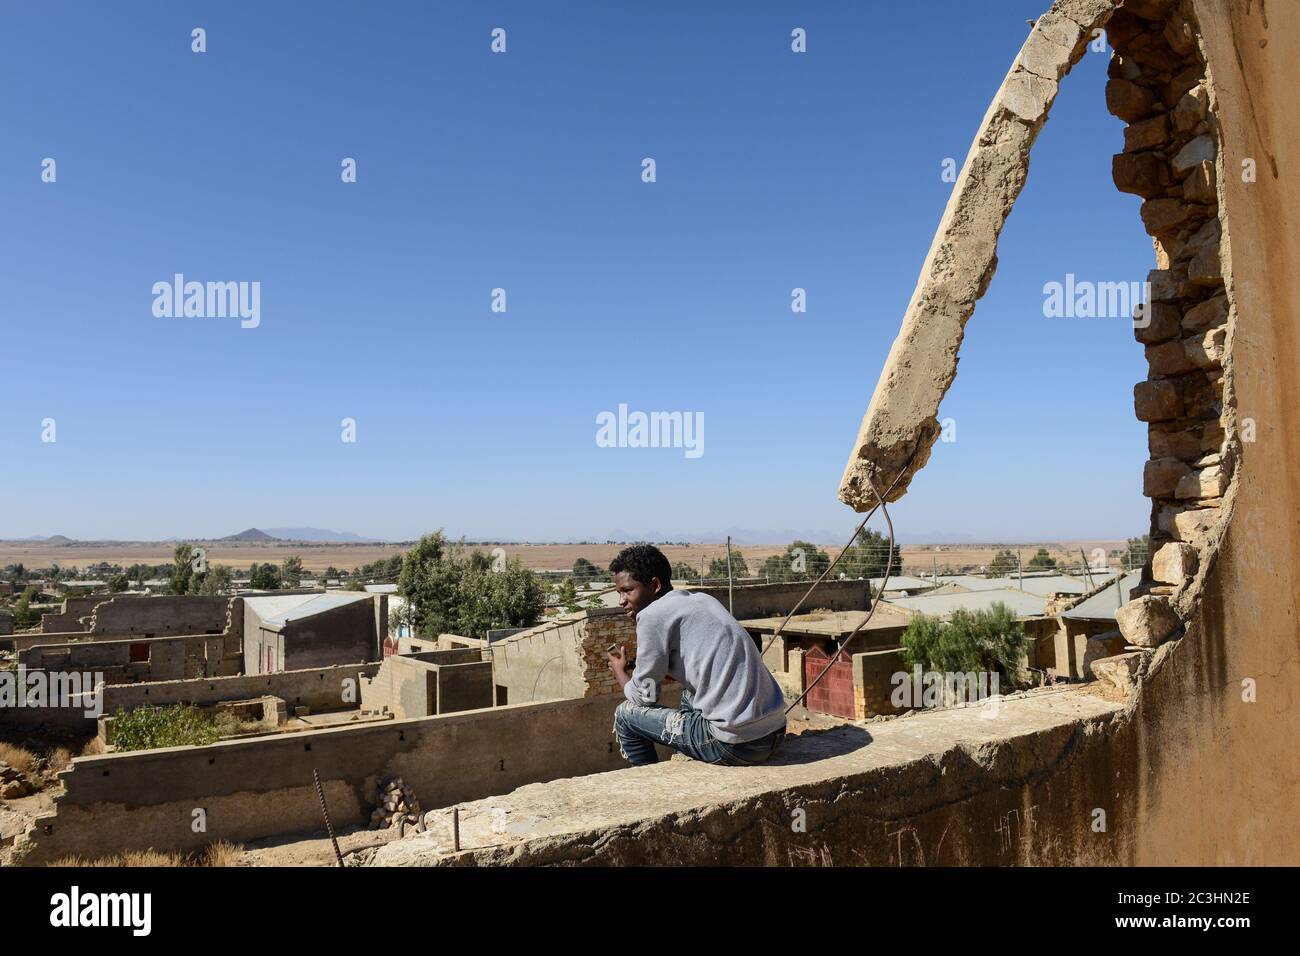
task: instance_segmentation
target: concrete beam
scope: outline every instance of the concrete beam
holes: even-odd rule
[[[903,497],[914,474],[925,464],[940,430],[937,414],[941,400],[954,379],[964,327],[995,272],[997,239],[1027,176],[1030,149],[1056,96],[1059,80],[1085,52],[1093,30],[1104,24],[1113,11],[1113,0],[1059,0],[1037,20],[986,113],[960,173],[926,259],[898,335],[887,358],[838,489],[840,499],[857,511],[866,511],[876,503],[867,475],[889,502]]]

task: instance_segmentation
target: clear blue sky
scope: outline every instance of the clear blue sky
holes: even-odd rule
[[[319,526],[397,540],[439,527],[473,538],[543,540],[649,534],[704,536],[739,528],[778,540],[788,531],[846,534],[858,520],[835,497],[841,471],[951,189],[939,176],[945,156],[963,160],[978,123],[1044,0],[940,0],[924,6],[896,2],[558,3],[11,3],[0,16],[0,323],[1,537],[144,538],[227,535],[247,527]],[[1001,238],[998,273],[967,328],[959,375],[940,412],[957,420],[957,443],[941,444],[894,514],[902,539],[1032,540],[1141,534],[1150,512],[1140,493],[1146,434],[1132,414],[1131,385],[1145,376],[1142,354],[1124,320],[1043,318],[1043,284],[1073,274],[1096,281],[1141,281],[1154,263],[1133,197],[1116,193],[1109,175],[1123,125],[1104,111],[1105,54],[1089,53],[1068,78],[1034,152],[1029,181]],[[190,279],[260,281],[261,327],[241,330],[236,319],[155,318],[151,286],[180,272]],[[704,456],[691,460],[679,449],[597,448],[595,416],[618,408],[703,412]],[[490,53],[490,30],[506,28],[508,53]],[[808,53],[790,52],[791,28],[807,29]],[[808,313],[790,312],[791,288],[807,289]],[[508,313],[489,311],[492,288],[507,289]],[[358,183],[340,182],[342,158],[357,159]],[[193,27],[206,28],[208,52],[190,52]],[[40,182],[43,158],[57,159],[57,183]],[[642,158],[656,159],[658,182],[641,182]],[[342,418],[357,420],[357,442],[340,441]],[[56,419],[57,442],[41,443],[42,419]]]

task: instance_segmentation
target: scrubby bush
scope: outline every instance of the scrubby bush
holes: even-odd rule
[[[986,611],[956,610],[948,622],[924,615],[914,617],[900,639],[901,655],[909,669],[919,664],[923,670],[947,673],[985,672],[999,674],[999,685],[1006,690],[1025,685],[1022,666],[1027,640],[1023,627],[1006,605],[999,602]]]
[[[177,704],[163,707],[140,707],[128,712],[120,711],[115,715],[112,726],[112,744],[117,751],[134,751],[179,746],[195,746],[213,743],[220,737],[220,730],[216,721],[193,706]]]

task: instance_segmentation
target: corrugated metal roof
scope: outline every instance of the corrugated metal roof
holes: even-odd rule
[[[1117,608],[1128,601],[1132,589],[1141,579],[1141,571],[1132,571],[1118,579],[1118,593],[1114,580],[1106,588],[1072,608],[1062,613],[1061,617],[1072,619],[1095,620],[1114,620]]]
[[[935,587],[935,582],[905,575],[891,575],[886,586],[886,591],[913,590],[921,590]],[[882,581],[886,580],[882,577],[869,578],[873,591],[880,589]]]
[[[1002,602],[1018,617],[1043,616],[1046,608],[1046,598],[1003,587],[1000,589],[885,599],[885,603],[927,615],[944,617],[959,609],[973,611],[990,609],[994,603]]]
[[[264,627],[279,629],[289,622],[325,612],[360,601],[371,600],[371,596],[363,592],[327,592],[310,594],[286,595],[267,595],[244,598],[245,606],[251,608],[261,620]]]

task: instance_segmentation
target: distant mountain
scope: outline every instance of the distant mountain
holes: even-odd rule
[[[372,543],[381,540],[362,536],[349,532],[340,532],[328,529],[305,527],[295,528],[275,528],[267,529],[267,533],[279,539],[309,542],[339,542]]]
[[[276,537],[261,530],[256,528],[251,528],[236,534],[217,539],[219,541],[244,542],[267,542],[276,540]]]
[[[57,544],[62,544],[71,543],[73,540],[63,535],[55,535],[45,539],[48,543]]]

